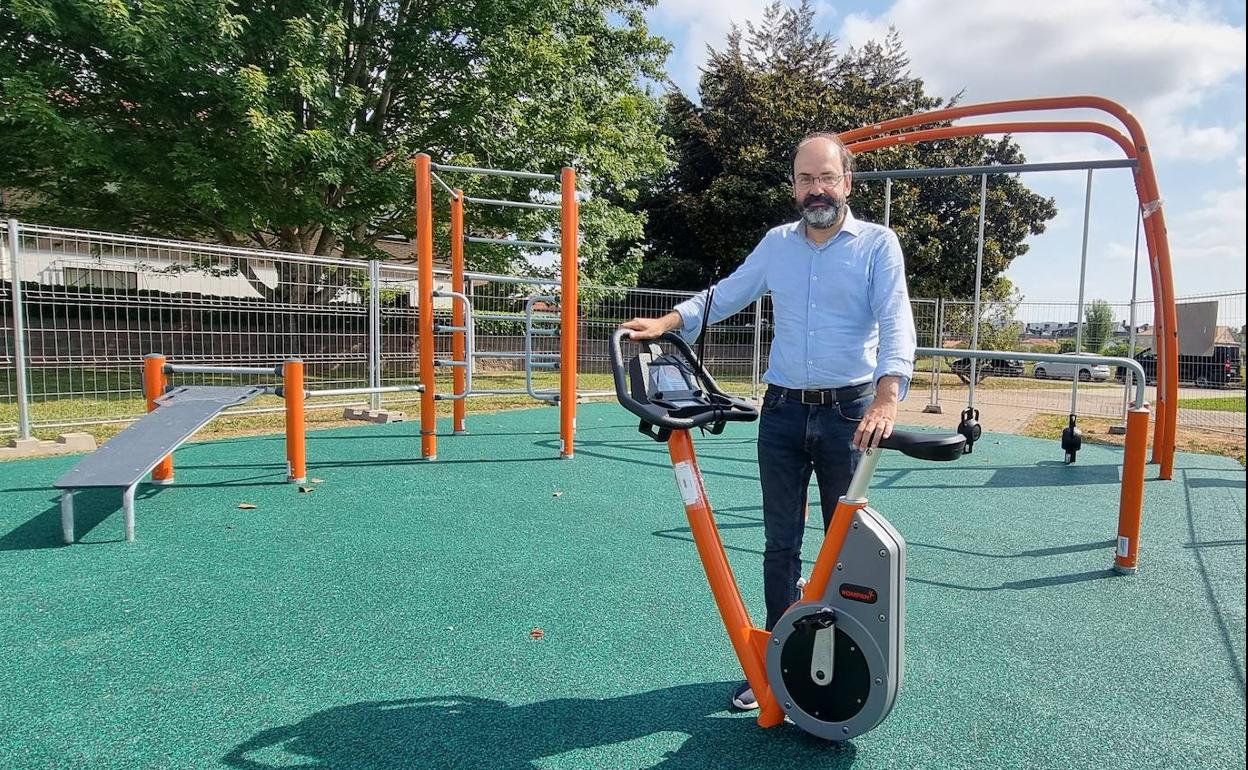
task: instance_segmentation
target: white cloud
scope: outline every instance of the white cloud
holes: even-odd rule
[[[1167,228],[1176,279],[1185,270],[1238,268],[1240,279],[1237,286],[1241,291],[1244,285],[1242,279],[1245,261],[1246,216],[1246,187],[1240,187],[1213,191],[1203,194],[1201,207],[1168,215]],[[1237,287],[1234,282],[1222,283],[1228,290]]]
[[[692,98],[696,98],[696,86],[700,76],[700,69],[706,62],[708,45],[718,49],[722,48],[727,35],[734,23],[743,29],[746,22],[759,22],[771,0],[662,0],[647,14],[651,23],[662,28],[679,42],[669,61],[668,69],[674,81]]]
[[[852,45],[885,35],[890,24],[898,28],[915,72],[925,79],[929,92],[949,96],[965,89],[964,103],[1034,96],[1093,94],[1114,99],[1139,117],[1158,156],[1206,160],[1228,157],[1243,146],[1244,125],[1201,125],[1183,114],[1215,98],[1221,86],[1244,76],[1245,29],[1216,20],[1197,4],[1158,3],[1154,0],[1047,0],[1041,3],[1004,3],[993,0],[953,3],[930,0],[900,0],[878,16],[856,14],[845,18],[840,37]],[[1047,160],[1119,155],[1108,140],[1075,136],[1019,137],[1028,153]],[[1067,111],[1035,119],[1091,119],[1115,123],[1108,115]]]

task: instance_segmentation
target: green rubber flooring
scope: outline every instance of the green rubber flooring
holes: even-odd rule
[[[136,543],[124,544],[117,492],[78,493],[78,544],[61,546],[57,497],[50,485],[75,458],[0,463],[0,768],[286,768],[888,768],[1244,768],[1245,764],[1245,473],[1235,461],[1180,454],[1173,482],[1158,481],[1150,465],[1139,575],[1110,576],[1121,451],[1090,445],[1067,467],[1053,442],[990,434],[956,464],[923,463],[892,453],[883,458],[871,498],[909,541],[905,687],[893,714],[877,729],[844,745],[827,744],[786,725],[769,731],[725,707],[739,672],[697,561],[664,447],[636,433],[634,420],[613,403],[583,406],[575,460],[559,461],[555,409],[470,417],[471,436],[441,437],[438,463],[420,463],[416,422],[319,432],[309,435],[312,493],[285,484],[281,436],[191,444],[176,454],[176,486],[139,488]],[[748,606],[761,616],[761,514],[750,424],[697,440],[706,483]],[[821,534],[811,527],[805,553],[813,560]]]

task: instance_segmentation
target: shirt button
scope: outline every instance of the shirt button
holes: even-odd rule
[[[811,308],[815,308],[816,306],[816,304],[815,303],[811,303]]]
[[[812,276],[812,281],[816,281],[817,280],[817,276]]]

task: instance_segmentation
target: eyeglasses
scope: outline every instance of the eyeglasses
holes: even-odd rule
[[[845,174],[824,174],[816,176],[805,174],[801,174],[796,177],[796,182],[799,187],[808,188],[815,186],[816,183],[823,187],[828,188],[836,186],[844,179]]]

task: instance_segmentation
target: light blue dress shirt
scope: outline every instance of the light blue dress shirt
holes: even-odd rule
[[[858,220],[848,210],[841,231],[821,246],[808,239],[800,221],[771,229],[738,269],[715,286],[709,323],[718,322],[736,313],[770,290],[776,329],[764,382],[795,389],[829,389],[874,382],[889,374],[901,378],[901,398],[905,397],[913,373],[916,333],[907,289],[902,251],[896,234],[889,228]],[[701,330],[707,293],[703,292],[675,306],[683,321],[681,336],[692,342]]]

